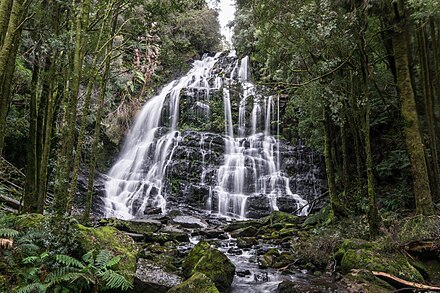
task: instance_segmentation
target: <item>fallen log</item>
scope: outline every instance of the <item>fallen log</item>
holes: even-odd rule
[[[407,281],[387,273],[383,272],[372,271],[373,275],[381,278],[388,282],[391,281],[394,283],[398,283],[402,286],[409,287],[417,289],[426,290],[436,291],[440,291],[440,287],[431,286],[419,283]]]
[[[11,207],[18,210],[19,209],[21,205],[19,201],[9,197],[0,194],[0,201],[3,202],[10,207]]]
[[[401,246],[405,251],[412,252],[427,252],[440,250],[440,240],[423,240],[421,241],[415,241],[405,244]]]

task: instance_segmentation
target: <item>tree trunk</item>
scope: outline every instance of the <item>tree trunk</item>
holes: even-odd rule
[[[5,38],[8,27],[9,20],[10,18],[13,1],[14,0],[2,0],[0,3],[0,46],[2,46]]]
[[[75,23],[75,45],[73,61],[72,79],[70,85],[69,98],[65,115],[65,123],[63,126],[63,136],[61,142],[61,149],[58,161],[58,171],[55,189],[55,209],[58,215],[65,214],[68,210],[68,203],[69,199],[68,194],[69,180],[72,163],[71,159],[73,153],[77,113],[77,104],[80,84],[82,71],[82,64],[84,55],[83,44],[85,31],[87,27],[90,7],[90,0],[82,0],[80,11],[77,16]]]
[[[38,142],[37,135],[38,100],[38,91],[40,76],[40,62],[39,58],[40,52],[36,45],[35,49],[32,79],[31,86],[31,99],[30,103],[29,126],[27,145],[27,157],[26,176],[23,200],[23,211],[27,213],[33,213],[37,211],[38,199],[38,171],[37,146]]]
[[[331,210],[334,216],[338,218],[344,217],[346,216],[346,212],[339,197],[337,193],[333,163],[333,159],[331,153],[332,153],[331,148],[330,125],[330,120],[326,109],[324,105],[323,112],[324,124],[325,146],[324,151],[326,170],[327,177],[328,183],[328,187],[330,198],[330,204]]]
[[[406,140],[407,149],[411,164],[416,208],[417,215],[434,215],[434,210],[429,183],[428,173],[424,154],[424,150],[419,127],[419,120],[416,110],[416,106],[414,92],[412,87],[409,67],[408,52],[407,27],[403,9],[403,1],[394,2],[394,17],[398,30],[394,31],[393,36],[393,43],[397,77],[397,85],[399,90],[401,105],[401,111],[404,124],[403,126]]]
[[[4,133],[6,118],[11,100],[10,90],[14,72],[15,70],[15,61],[18,50],[22,27],[21,23],[25,14],[24,0],[14,0],[12,6],[7,29],[0,51],[0,156],[2,153],[4,142]]]

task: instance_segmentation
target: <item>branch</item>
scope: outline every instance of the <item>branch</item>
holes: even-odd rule
[[[438,291],[440,291],[440,287],[431,286],[419,283],[407,281],[387,273],[383,272],[372,271],[373,275],[381,278],[388,282],[390,281],[395,282],[401,285],[403,285],[407,287],[425,290]]]

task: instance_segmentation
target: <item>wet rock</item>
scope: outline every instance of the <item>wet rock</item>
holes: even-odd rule
[[[160,214],[162,213],[162,209],[160,208],[155,207],[151,207],[147,206],[144,211],[144,214],[147,215],[155,215]]]
[[[139,259],[137,265],[134,287],[136,288],[131,292],[137,292],[141,293],[146,292],[155,292],[159,293],[166,292],[171,288],[180,284],[183,280],[181,277],[173,273],[167,272],[155,263],[151,261],[144,259]]]
[[[229,232],[244,228],[251,227],[259,228],[263,226],[263,224],[261,221],[253,220],[249,220],[247,221],[238,221],[228,224],[224,227],[224,231]]]
[[[229,259],[223,253],[216,249],[211,247],[209,243],[202,241],[201,240],[193,249],[188,256],[184,258],[182,267],[184,275],[188,278],[197,272],[203,273],[214,282],[217,288],[221,291],[227,291],[231,285],[235,274],[235,267]]]
[[[258,231],[258,229],[254,227],[250,226],[251,227],[248,227],[236,230],[230,233],[231,237],[235,238],[242,237],[252,237],[256,235]]]
[[[130,237],[135,241],[137,242],[141,242],[144,241],[145,236],[143,234],[139,234],[135,233],[125,232],[124,234]]]
[[[205,236],[205,238],[209,239],[213,239],[218,238],[225,234],[222,229],[208,229],[200,232],[201,235]]]
[[[261,218],[266,216],[270,214],[271,210],[271,206],[269,200],[267,196],[263,194],[258,194],[260,195],[252,195],[247,198],[247,210],[246,217],[251,218]]]
[[[120,219],[110,218],[107,225],[112,226],[122,231],[139,234],[147,233],[152,232],[157,232],[161,228],[162,224],[161,222],[156,220],[150,219],[121,220]]]
[[[268,282],[270,279],[267,272],[262,272],[264,273],[258,273],[254,274],[254,281],[257,282]]]
[[[182,227],[187,228],[207,228],[207,224],[205,223],[200,219],[193,216],[176,216],[172,221],[176,224]]]
[[[260,268],[265,269],[263,268],[273,267],[276,257],[278,257],[280,254],[278,250],[274,248],[271,248],[273,249],[269,249],[265,254],[259,256],[258,259],[258,264]]]
[[[219,293],[219,292],[214,283],[208,277],[201,273],[195,273],[193,276],[179,285],[175,286],[168,291],[168,293],[187,293],[192,292],[197,293],[195,292],[212,293]]]
[[[236,255],[242,255],[243,253],[243,252],[240,248],[234,247],[233,247],[229,249],[228,252],[228,253]]]
[[[240,248],[250,248],[258,243],[257,239],[254,237],[238,237],[237,240],[237,246]]]
[[[244,277],[252,275],[251,274],[250,270],[239,270],[241,271],[236,271],[236,275],[240,277]]]

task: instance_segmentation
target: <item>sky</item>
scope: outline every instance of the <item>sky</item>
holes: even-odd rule
[[[210,0],[209,3],[210,7],[214,7],[214,8],[218,9],[219,15],[219,20],[221,28],[221,32],[227,42],[231,44],[232,33],[232,29],[229,29],[227,26],[228,23],[234,19],[235,9],[235,1],[233,0],[220,0],[218,4],[215,4],[216,0]]]

